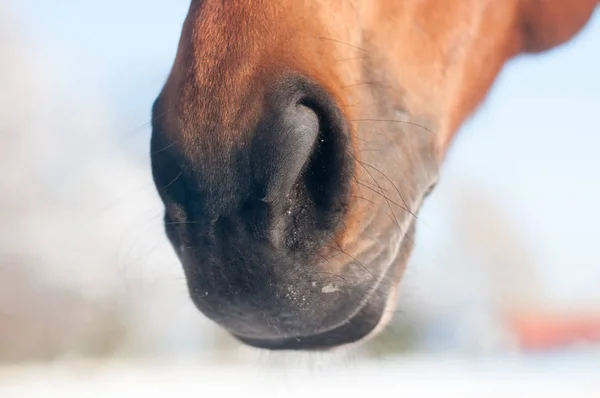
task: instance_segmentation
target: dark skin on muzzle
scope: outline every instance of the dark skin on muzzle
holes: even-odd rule
[[[251,1],[193,0],[185,20],[173,68],[153,107],[151,154],[154,181],[165,208],[165,231],[182,263],[191,298],[200,311],[245,344],[266,349],[323,350],[365,340],[382,329],[394,311],[398,289],[412,249],[418,210],[437,182],[440,166],[460,125],[476,110],[505,63],[520,54],[545,51],[567,42],[584,27],[598,1],[526,0],[425,0],[421,1],[369,0],[275,0]]]

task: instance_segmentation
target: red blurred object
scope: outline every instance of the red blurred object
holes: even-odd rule
[[[541,314],[521,314],[509,316],[509,325],[518,338],[521,348],[525,350],[542,350],[560,348],[579,343],[600,343],[600,314],[589,315],[589,314],[576,315],[570,314]]]

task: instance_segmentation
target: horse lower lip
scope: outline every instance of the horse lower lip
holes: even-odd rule
[[[397,271],[397,267],[389,267],[382,279],[371,293],[361,304],[360,308],[344,322],[330,329],[306,336],[289,336],[273,339],[262,339],[237,335],[233,334],[237,339],[246,344],[258,348],[272,350],[308,350],[319,351],[333,349],[340,346],[357,342],[370,335],[380,323],[388,306],[388,298],[392,293],[395,285],[381,282],[391,280]]]
[[[244,343],[254,347],[272,350],[326,350],[358,341],[370,334],[370,332],[376,328],[383,313],[384,306],[378,303],[365,306],[356,314],[345,323],[331,330],[309,336],[293,337],[287,337],[279,339],[263,339],[248,338],[241,336],[234,336]]]

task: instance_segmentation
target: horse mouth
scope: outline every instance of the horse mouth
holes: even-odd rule
[[[261,338],[244,336],[232,333],[234,337],[243,343],[255,348],[274,350],[327,351],[362,342],[374,337],[385,328],[395,312],[399,285],[405,270],[407,261],[411,250],[414,233],[414,219],[410,225],[409,230],[404,236],[397,256],[378,279],[370,291],[363,299],[353,313],[348,316],[343,322],[314,334],[298,336],[290,336],[275,338]]]

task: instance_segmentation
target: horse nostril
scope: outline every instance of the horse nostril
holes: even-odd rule
[[[330,95],[317,85],[301,80],[297,80],[285,85],[269,97],[265,113],[256,130],[254,139],[253,162],[263,201],[269,204],[271,209],[269,223],[273,240],[279,243],[284,236],[288,247],[298,247],[315,239],[315,233],[325,230],[332,232],[347,206],[353,165],[347,127],[342,114]]]
[[[348,132],[345,126],[344,120],[337,112],[333,112],[326,108],[322,108],[315,102],[305,99],[306,104],[316,110],[319,120],[319,132],[316,143],[304,170],[303,179],[306,186],[307,193],[315,207],[318,223],[325,227],[332,222],[347,205],[346,200],[349,193],[349,182],[353,171],[351,167],[353,165],[351,149],[349,142]]]
[[[288,196],[299,177],[315,145],[319,132],[319,120],[317,114],[309,108],[301,104],[292,103],[283,110],[278,110],[268,116],[267,122],[260,126],[256,139],[262,143],[260,150],[264,150],[266,146],[270,148],[264,154],[270,154],[270,159],[266,159],[266,174],[264,202],[272,203]]]

